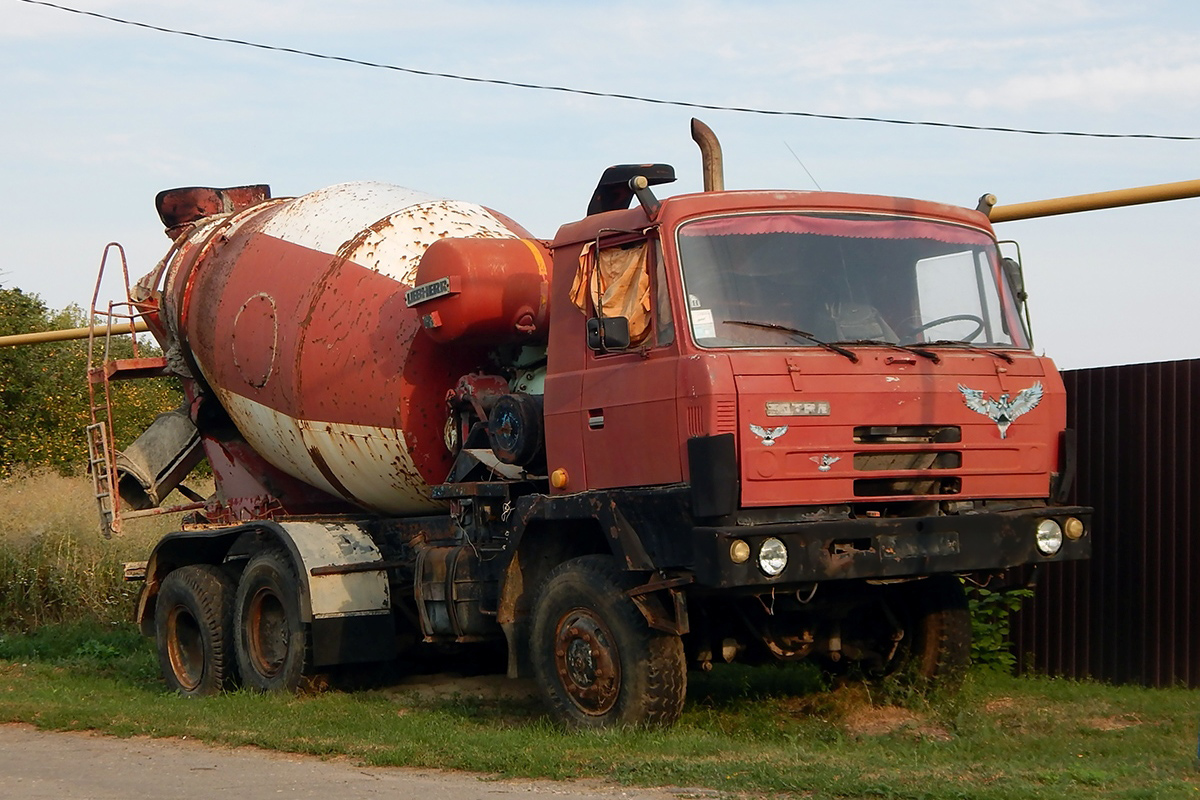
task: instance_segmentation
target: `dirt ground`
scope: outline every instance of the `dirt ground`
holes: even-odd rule
[[[423,800],[478,800],[508,797],[543,796],[563,800],[678,800],[682,797],[720,797],[711,790],[678,788],[651,790],[618,788],[592,782],[573,782],[490,780],[472,774],[397,768],[361,767],[346,759],[328,760],[249,748],[219,748],[184,739],[118,738],[87,733],[44,732],[27,725],[0,725],[0,795],[8,800],[127,800],[132,797],[236,797],[242,800],[285,797],[306,800],[419,797]]]

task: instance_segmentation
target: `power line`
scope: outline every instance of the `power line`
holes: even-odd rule
[[[783,116],[842,121],[848,121],[1046,136],[1058,136],[1112,139],[1131,139],[1189,141],[1200,141],[1200,136],[1171,135],[1132,133],[1105,133],[1033,129],[863,116],[845,115],[710,104],[543,84],[531,83],[424,70],[249,41],[169,28],[66,6],[42,0],[19,0],[26,3],[163,33],[240,46],[428,77],[433,77],[459,81],[621,100],[694,109],[722,111],[771,116]]]

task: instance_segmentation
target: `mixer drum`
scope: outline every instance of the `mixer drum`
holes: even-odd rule
[[[295,199],[267,201],[233,213],[200,220],[173,250],[166,271],[162,309],[166,324],[250,445],[270,463],[308,484],[372,510],[408,515],[439,508],[428,487],[445,479],[452,459],[443,442],[446,394],[458,378],[483,364],[487,347],[472,343],[439,344],[422,334],[418,310],[405,304],[423,254],[431,244],[447,237],[509,239],[530,235],[510,220],[475,204],[441,199],[377,182],[336,185]]]

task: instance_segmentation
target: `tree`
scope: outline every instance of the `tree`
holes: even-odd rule
[[[64,473],[82,472],[88,462],[85,427],[89,422],[87,382],[87,341],[78,340],[0,348],[0,478],[22,468],[49,467]],[[113,395],[115,438],[119,446],[127,445],[149,425],[158,413],[178,406],[182,399],[176,380],[155,379],[115,384]],[[57,311],[50,310],[39,297],[16,288],[0,288],[0,335],[34,332],[79,327],[88,324],[87,315],[76,305]],[[132,355],[129,337],[119,337],[113,341],[112,358]],[[140,346],[142,354],[158,355],[157,350]]]

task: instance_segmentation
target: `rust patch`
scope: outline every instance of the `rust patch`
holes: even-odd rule
[[[328,481],[331,486],[339,495],[348,500],[353,499],[354,495],[344,486],[330,467],[317,447],[308,447],[308,451],[313,463],[324,478]]]
[[[225,188],[188,187],[165,190],[158,194],[155,200],[156,208],[169,236],[173,239],[181,232],[182,227],[203,218],[219,214],[237,212],[272,198],[268,185],[255,185]]]

